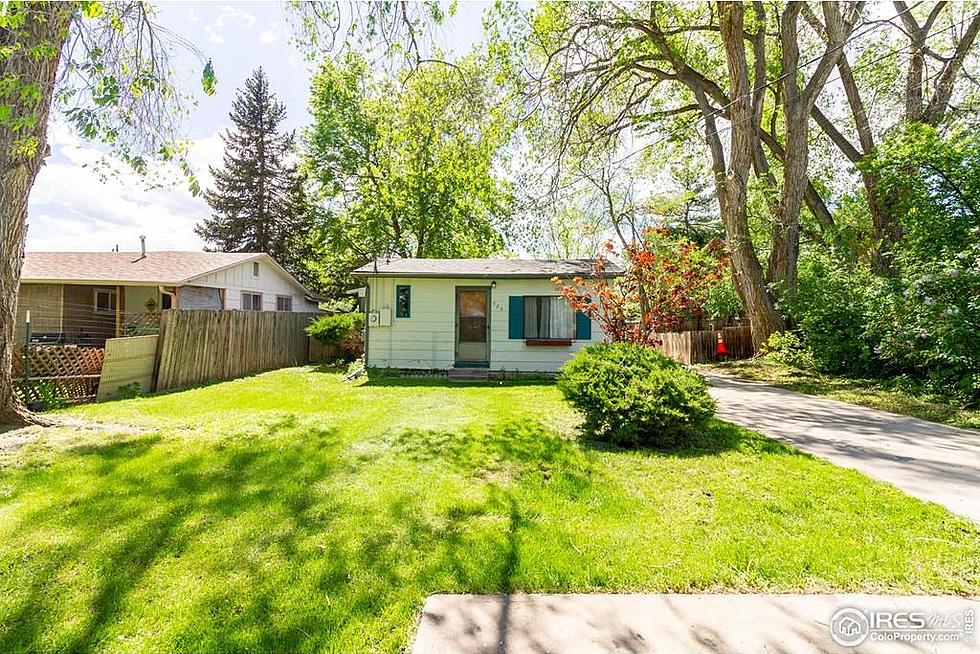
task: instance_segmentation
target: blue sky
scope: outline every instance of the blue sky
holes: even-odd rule
[[[84,142],[55,116],[49,134],[52,153],[39,175],[29,203],[28,250],[109,250],[118,244],[123,251],[137,249],[141,233],[147,236],[149,249],[200,249],[203,244],[193,233],[193,226],[210,213],[206,203],[179,185],[149,189],[146,181],[125,170],[108,175],[105,167],[96,165],[105,154],[97,144]],[[177,58],[183,89],[197,94],[198,102],[186,124],[184,134],[191,142],[189,160],[205,186],[210,182],[207,165],[221,163],[222,147],[219,135],[230,123],[227,115],[237,89],[258,65],[264,67],[274,91],[288,109],[287,127],[300,131],[308,122],[307,104],[311,66],[291,42],[292,34],[285,6],[275,2],[158,2],[159,23],[195,44],[214,65],[219,81],[217,94],[209,98],[200,93],[201,63],[188,53]],[[482,38],[482,15],[489,2],[460,2],[456,14],[431,32],[432,44],[452,56],[466,53]]]

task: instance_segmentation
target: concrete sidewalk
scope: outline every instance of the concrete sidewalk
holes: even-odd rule
[[[802,394],[768,385],[707,373],[713,395],[717,401],[719,418],[788,442],[805,451],[894,485],[913,496],[942,504],[954,512],[980,522],[980,432],[962,429],[824,398]]]
[[[425,603],[412,654],[533,654],[550,652],[566,654],[633,653],[747,653],[782,652],[796,654],[851,652],[931,652],[954,653],[977,652],[975,624],[980,601],[956,597],[849,595],[767,595],[653,594],[631,595],[570,594],[564,595],[432,595]],[[866,631],[867,623],[859,625],[857,638],[867,632],[862,644],[845,648],[832,639],[829,626],[833,615],[843,608],[854,608],[866,616],[870,610],[891,618],[893,611],[923,611],[934,628],[916,633],[940,639],[943,633],[959,635],[959,642],[882,642],[884,631]],[[963,621],[970,610],[973,616],[974,632],[952,627],[957,619]],[[855,613],[843,613],[834,624],[848,629],[847,619]]]

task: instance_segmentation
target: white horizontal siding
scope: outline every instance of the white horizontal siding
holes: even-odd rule
[[[455,291],[458,286],[490,286],[493,280],[474,279],[402,278],[368,278],[370,310],[390,311],[391,325],[371,327],[368,336],[368,366],[420,369],[448,369],[455,364]],[[601,341],[604,337],[598,325],[593,320],[591,340],[575,340],[572,346],[526,346],[524,339],[508,339],[509,296],[542,295],[558,295],[554,283],[547,279],[514,280],[500,278],[491,292],[490,333],[490,369],[529,372],[554,372],[577,351],[589,343]],[[411,318],[395,318],[395,289],[398,284],[411,286]]]

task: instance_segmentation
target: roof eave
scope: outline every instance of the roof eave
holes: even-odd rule
[[[37,284],[87,285],[137,286],[156,286],[160,285],[171,286],[176,286],[182,283],[176,280],[130,280],[108,279],[77,279],[41,278],[27,278],[25,277],[20,279],[20,283]]]
[[[423,278],[460,279],[551,279],[555,277],[564,278],[580,277],[585,278],[614,278],[620,276],[622,272],[608,272],[597,274],[591,272],[581,273],[541,273],[537,274],[521,273],[426,273],[416,272],[412,273],[404,272],[371,272],[354,271],[350,275],[358,277]]]

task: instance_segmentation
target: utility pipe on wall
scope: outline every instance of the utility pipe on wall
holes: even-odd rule
[[[161,294],[169,296],[171,299],[171,309],[177,309],[177,296],[176,292],[168,291],[162,284],[158,287]]]

